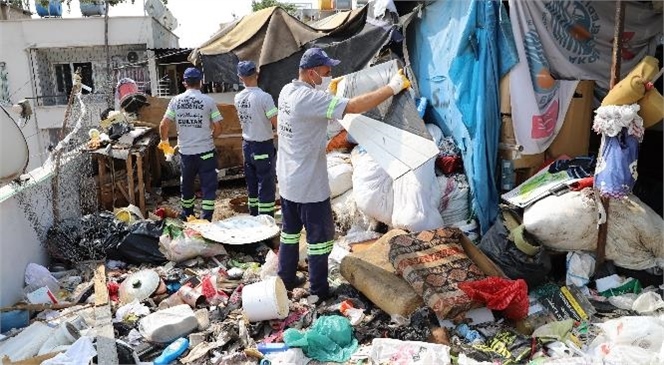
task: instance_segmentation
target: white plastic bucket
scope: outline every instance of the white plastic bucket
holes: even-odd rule
[[[249,321],[253,322],[276,319],[283,319],[287,317],[289,310],[289,302],[286,289],[282,280],[278,277],[270,277],[260,282],[249,285],[243,288],[242,293],[242,304],[244,312]]]

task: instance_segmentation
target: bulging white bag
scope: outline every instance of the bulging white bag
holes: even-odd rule
[[[406,229],[412,231],[418,231],[429,230],[439,228],[444,226],[444,222],[438,210],[438,204],[442,195],[435,175],[434,160],[431,160],[426,163],[415,170],[409,172],[395,181],[393,185],[394,193],[394,208],[392,218],[392,225],[396,228]]]
[[[329,184],[331,192],[331,198],[337,197],[352,189],[352,183],[353,167],[350,159],[350,155],[337,152],[333,152],[327,155],[327,167]]]
[[[386,171],[379,166],[372,157],[365,152],[360,152],[359,148],[355,148],[351,155],[352,162],[354,171],[352,176],[353,196],[358,207],[363,213],[372,218],[388,225],[392,223],[393,204],[394,200],[393,181]]]
[[[595,251],[598,230],[597,225],[597,202],[590,187],[579,192],[571,192],[558,196],[550,196],[535,203],[525,210],[523,222],[527,231],[535,236],[546,246],[552,249],[570,251]],[[634,270],[644,270],[656,266],[664,257],[664,237],[661,233],[664,229],[664,220],[649,207],[632,194],[622,199],[612,199],[609,216],[606,249],[606,258],[613,261],[617,266]]]

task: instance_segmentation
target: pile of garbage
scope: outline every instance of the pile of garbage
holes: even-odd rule
[[[278,260],[271,237],[277,237],[276,221],[263,217],[237,216],[221,222],[183,222],[173,218],[120,220],[123,214],[101,213],[101,218],[83,217],[80,224],[107,217],[107,227],[123,227],[124,234],[108,246],[104,261],[68,262],[47,268],[31,263],[25,274],[25,304],[18,304],[10,311],[3,309],[0,354],[5,364],[36,358],[46,364],[87,364],[98,355],[99,298],[107,294],[119,362],[167,364],[173,361],[184,364],[305,364],[311,361],[325,362],[391,364],[499,364],[519,363],[542,364],[577,364],[608,363],[652,364],[664,361],[664,321],[661,288],[643,285],[639,279],[608,272],[596,280],[592,254],[572,251],[567,257],[567,274],[560,280],[549,274],[552,258],[539,246],[529,256],[518,249],[533,242],[528,236],[516,246],[513,225],[518,224],[518,216],[505,210],[495,229],[477,246],[460,230],[452,227],[411,233],[394,228],[368,245],[355,245],[350,253],[338,239],[330,258],[329,278],[334,296],[322,302],[309,294],[307,283],[288,293],[277,275]],[[264,235],[244,236],[239,230],[229,236],[244,237],[246,242],[229,240],[227,228],[247,226],[247,219],[255,223],[251,230]],[[109,236],[106,229],[79,237],[79,245],[97,247],[96,242]],[[106,290],[94,289],[94,265],[104,263]],[[306,260],[301,261],[299,271],[306,276]],[[540,267],[544,274],[536,275],[535,267]],[[233,243],[218,243],[209,237]]]

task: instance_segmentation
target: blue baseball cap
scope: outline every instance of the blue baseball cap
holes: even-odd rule
[[[198,69],[194,67],[190,67],[185,70],[184,75],[184,79],[186,80],[190,80],[195,81],[200,80],[204,77],[203,76],[202,72]]]
[[[300,61],[299,65],[300,69],[308,69],[321,66],[328,66],[330,67],[337,66],[341,61],[330,58],[322,49],[318,48],[309,48],[303,55]]]
[[[257,70],[256,65],[253,61],[240,61],[237,66],[237,72],[238,76],[242,77],[246,77],[251,76],[255,74]]]

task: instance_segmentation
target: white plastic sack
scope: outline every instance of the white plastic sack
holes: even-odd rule
[[[145,316],[150,314],[150,309],[139,301],[136,297],[133,301],[120,307],[116,310],[116,314],[114,322],[120,322],[124,321],[124,318],[132,314],[137,315],[135,316],[140,317]]]
[[[400,228],[412,231],[421,231],[434,229],[443,227],[444,222],[438,210],[438,203],[441,197],[441,193],[436,179],[433,159],[415,170],[409,172],[394,182],[394,208],[392,218],[392,225],[396,228]]]
[[[597,203],[591,188],[578,192],[571,192],[558,196],[550,196],[534,204],[525,210],[523,222],[526,230],[535,236],[548,248],[569,251],[595,251],[597,239]],[[606,258],[613,261],[617,266],[634,270],[643,270],[657,266],[659,260],[664,259],[664,237],[661,233],[664,229],[664,220],[649,207],[632,194],[625,198],[611,201],[606,248]]]
[[[327,155],[327,167],[329,184],[331,192],[331,198],[334,198],[343,194],[352,188],[352,184],[353,166],[352,166],[349,154],[344,154],[337,152],[333,152]]]
[[[34,263],[29,263],[25,270],[25,277],[26,291],[30,292],[42,287],[46,286],[52,293],[56,293],[60,290],[60,286],[58,281],[50,272],[47,268],[38,264]]]
[[[438,185],[441,193],[441,197],[438,209],[444,221],[448,224],[465,221],[470,217],[469,200],[469,196],[470,188],[465,175],[460,175],[452,177],[442,175],[437,177]]]
[[[278,268],[278,256],[270,249],[267,254],[265,259],[265,263],[261,266],[260,273],[260,277],[262,281],[268,278],[268,277],[277,276]]]
[[[433,124],[425,124],[426,128],[429,133],[432,137],[434,142],[437,146],[440,146],[444,137],[444,135],[442,131],[437,125]]]
[[[97,352],[90,337],[81,337],[67,349],[67,351],[56,356],[41,363],[43,365],[88,365],[97,354]]]
[[[23,360],[28,359],[37,355],[41,347],[50,337],[53,333],[54,329],[41,322],[35,322],[14,337],[0,343],[0,359],[2,359],[5,355],[9,357],[11,361],[16,362]]]
[[[595,268],[595,258],[588,253],[580,252],[568,252],[566,260],[567,271],[566,276],[566,285],[568,286],[585,287],[590,281],[590,277],[594,274]]]
[[[404,341],[386,338],[375,338],[372,342],[371,359],[373,364],[383,364],[418,365],[433,364],[444,365],[451,364],[450,349],[447,345],[429,343],[417,341]]]
[[[138,328],[141,335],[149,341],[163,343],[168,343],[180,337],[187,335],[198,328],[198,322],[192,309],[186,304],[182,304],[155,312],[141,319]]]
[[[199,256],[204,257],[209,257],[226,254],[226,251],[223,245],[215,243],[209,243],[200,237],[190,236],[184,234],[178,237],[172,238],[167,234],[163,234],[159,239],[160,245],[159,249],[169,261],[176,262],[176,263],[188,260]]]
[[[594,350],[595,355],[605,359],[607,358],[618,358],[628,360],[619,362],[610,362],[617,364],[638,364],[644,362],[636,361],[629,361],[630,358],[635,360],[645,357],[641,350],[651,354],[651,358],[658,355],[662,349],[664,342],[664,322],[656,317],[640,316],[627,316],[600,323],[596,325],[601,328],[602,332],[592,343],[590,347]],[[633,353],[634,357],[629,357],[630,353]]]
[[[655,292],[644,292],[636,299],[632,305],[632,309],[640,314],[645,314],[652,313],[660,309],[664,308],[664,302],[659,294]]]
[[[376,163],[374,159],[365,152],[359,152],[359,148],[355,148],[351,155],[354,172],[352,177],[353,195],[358,208],[368,216],[387,225],[391,225],[392,219],[394,198],[393,181],[389,175]]]

